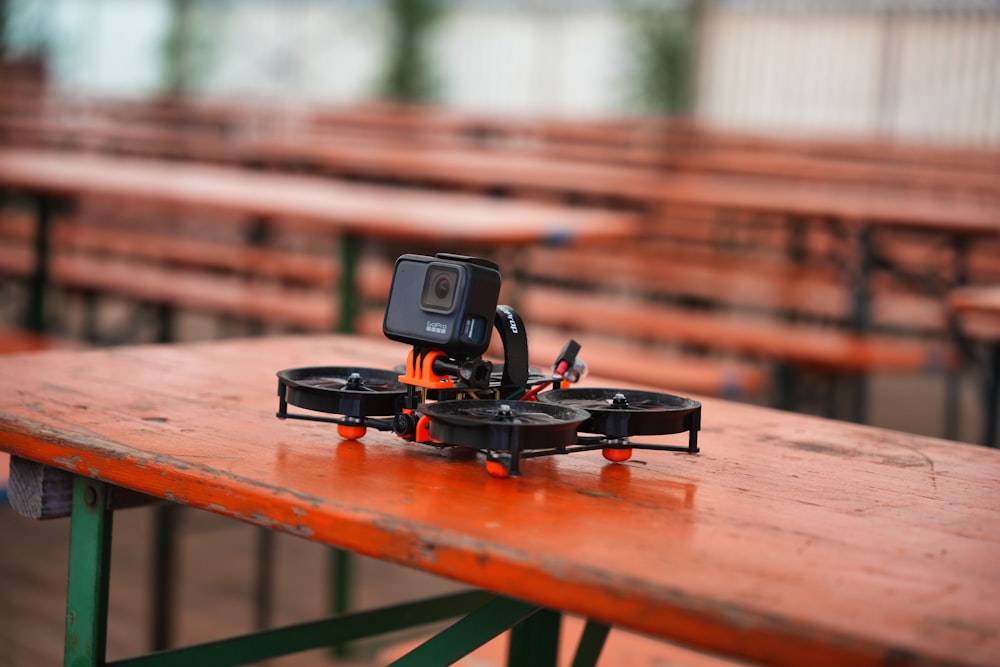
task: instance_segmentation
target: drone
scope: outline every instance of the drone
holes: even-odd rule
[[[411,346],[405,362],[394,370],[338,366],[303,367],[278,371],[278,419],[296,419],[336,424],[340,438],[359,441],[369,428],[392,432],[402,440],[437,447],[466,447],[485,454],[485,469],[491,476],[503,478],[519,476],[523,459],[595,450],[615,464],[630,460],[634,449],[697,453],[702,405],[696,400],[657,392],[625,389],[571,387],[585,371],[578,342],[569,339],[548,373],[529,367],[526,325],[513,307],[499,304],[501,277],[498,265],[486,259],[440,252],[433,257],[407,253],[396,260],[383,323],[385,337]],[[688,445],[652,444],[630,440],[634,436],[657,436],[688,432]],[[495,364],[484,358],[495,330],[503,347],[503,362]],[[308,412],[289,412],[289,405]]]

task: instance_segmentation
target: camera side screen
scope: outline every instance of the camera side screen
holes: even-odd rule
[[[456,296],[458,292],[459,274],[458,269],[452,266],[437,264],[431,264],[427,269],[420,299],[421,307],[428,311],[446,314],[454,311]]]

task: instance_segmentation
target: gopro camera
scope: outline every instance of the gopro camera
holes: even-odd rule
[[[390,339],[423,348],[440,350],[452,357],[471,357],[483,354],[489,346],[500,290],[501,278],[498,266],[489,260],[439,252],[435,257],[412,254],[401,255],[396,261],[383,324],[383,332]]]

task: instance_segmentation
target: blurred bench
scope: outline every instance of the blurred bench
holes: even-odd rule
[[[133,226],[92,213],[58,220],[51,229],[50,280],[54,287],[85,295],[91,309],[99,306],[99,297],[117,296],[154,308],[158,341],[175,340],[175,312],[190,311],[286,331],[331,331],[339,324],[338,289],[341,269],[333,252],[325,255],[248,243],[236,238],[230,242],[182,235],[177,226],[159,227],[133,219]],[[34,267],[33,222],[24,215],[8,214],[0,217],[0,273],[27,279]],[[369,260],[357,272],[357,286],[363,299],[380,300],[387,292],[391,268]],[[83,335],[94,342],[109,339],[99,331],[98,312],[89,312]]]
[[[615,351],[602,357],[594,371],[637,382],[650,382],[669,363],[656,363],[666,355],[701,353],[708,362],[740,370],[754,363],[758,373],[772,372],[777,405],[794,408],[795,395],[803,390],[792,373],[809,370],[825,377],[854,378],[877,372],[923,373],[943,370],[951,364],[941,302],[877,285],[874,291],[875,327],[865,332],[850,330],[851,306],[848,287],[829,270],[780,260],[691,252],[671,254],[661,242],[612,244],[601,249],[532,249],[523,268],[523,281],[517,304],[535,336],[572,336]],[[864,419],[864,390],[855,388],[857,403],[851,408],[855,418]]]

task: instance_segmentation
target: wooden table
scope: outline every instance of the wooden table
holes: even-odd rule
[[[111,484],[448,577],[501,595],[488,606],[504,623],[471,613],[475,634],[506,626],[540,606],[594,618],[592,629],[610,624],[753,661],[779,665],[996,665],[1000,659],[1000,494],[1000,451],[720,401],[704,400],[701,455],[645,452],[628,464],[608,464],[597,453],[529,460],[516,480],[486,476],[481,461],[455,450],[439,450],[371,432],[362,442],[340,441],[332,425],[276,420],[275,370],[310,365],[394,366],[404,357],[403,345],[357,338],[324,336],[28,354],[0,359],[0,372],[10,388],[0,399],[0,449],[77,474],[68,654],[86,653],[75,642],[83,637],[98,654],[103,644],[103,550],[81,541],[83,526],[107,531],[111,518],[93,508]]]
[[[37,198],[38,240],[38,266],[35,278],[33,328],[39,328],[41,289],[46,280],[47,228],[55,201],[86,197],[234,213],[266,219],[287,228],[342,235],[346,251],[342,292],[348,310],[341,320],[343,329],[351,329],[354,296],[353,257],[360,239],[389,239],[448,248],[455,244],[498,245],[581,242],[623,237],[635,233],[637,220],[622,213],[564,207],[539,203],[491,199],[472,195],[442,193],[354,184],[301,176],[257,173],[233,168],[42,151],[0,150],[0,188],[29,193]]]

